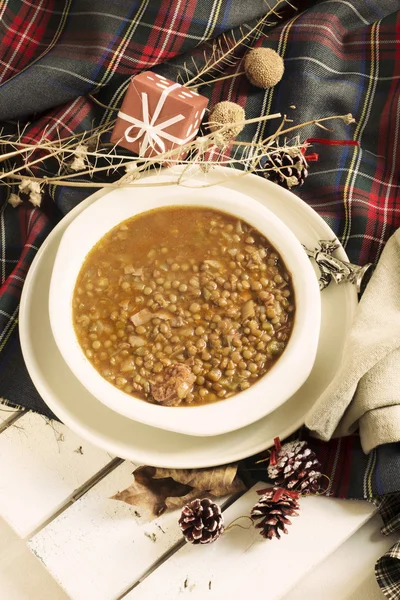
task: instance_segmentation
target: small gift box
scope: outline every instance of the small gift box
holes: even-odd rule
[[[152,157],[188,143],[196,135],[209,100],[196,92],[155,73],[147,71],[136,76],[132,79],[125,96],[111,137],[111,141],[144,157]]]

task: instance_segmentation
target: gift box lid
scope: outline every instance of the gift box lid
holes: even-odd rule
[[[208,99],[194,91],[157,74],[150,71],[146,71],[136,76],[132,79],[122,103],[121,112],[136,116],[138,111],[138,107],[142,108],[142,93],[147,94],[147,99],[150,119],[152,118],[162,95],[165,91],[170,90],[166,96],[165,100],[156,121],[165,121],[180,113],[186,119],[195,111],[195,121],[192,125],[192,130],[199,126],[204,115],[205,109],[208,103]],[[179,130],[181,126],[178,122]]]

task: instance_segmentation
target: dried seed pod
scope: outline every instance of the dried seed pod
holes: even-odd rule
[[[275,86],[282,78],[284,71],[284,63],[282,57],[270,48],[261,48],[263,47],[250,50],[245,56],[244,65],[245,73],[248,79],[254,86],[265,89]]]
[[[227,101],[222,101],[214,106],[210,113],[208,126],[211,132],[218,132],[218,137],[216,140],[217,147],[224,147],[243,130],[244,126],[242,122],[245,120],[245,111],[241,106],[233,102]],[[220,132],[217,131],[227,124],[233,124],[228,128],[227,128]]]

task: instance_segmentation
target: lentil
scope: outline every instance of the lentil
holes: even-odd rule
[[[103,377],[130,395],[152,401],[151,382],[161,377],[166,366],[186,363],[196,378],[183,403],[193,405],[218,401],[246,389],[269,370],[284,350],[291,334],[295,313],[295,300],[290,277],[281,258],[262,235],[250,225],[218,211],[204,208],[170,207],[144,213],[126,221],[107,233],[88,255],[78,276],[73,301],[73,320],[78,340],[87,357]]]

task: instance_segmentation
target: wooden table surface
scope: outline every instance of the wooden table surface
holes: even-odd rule
[[[320,497],[301,499],[301,516],[294,519],[289,534],[280,540],[264,541],[255,530],[232,529],[211,546],[190,546],[183,541],[177,522],[179,511],[172,511],[151,522],[136,514],[134,508],[109,498],[130,484],[135,464],[114,457],[90,444],[62,425],[50,423],[41,416],[30,413],[0,413],[0,598],[6,600],[64,600],[68,598],[72,600],[174,600],[188,595],[192,599],[239,599],[251,594],[271,600],[283,599],[288,600],[380,600],[384,598],[375,581],[373,568],[376,559],[394,543],[396,537],[386,538],[379,533],[380,518],[371,504],[361,501],[349,501]],[[257,496],[253,488],[232,503],[228,497],[221,500],[227,525],[238,516],[248,514]]]

